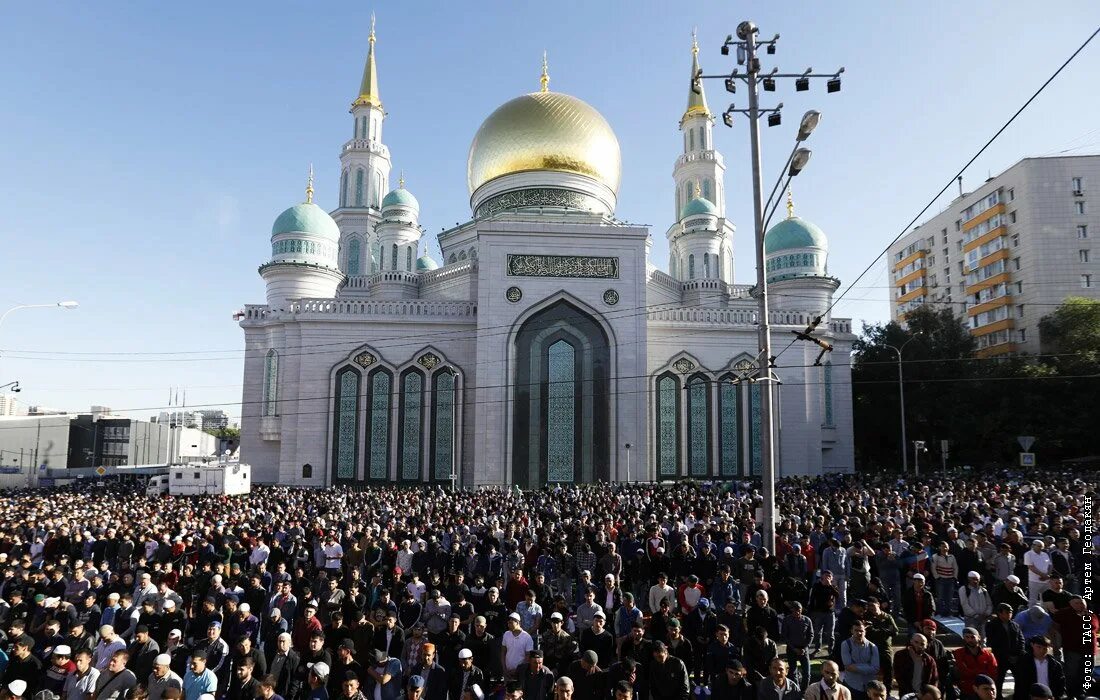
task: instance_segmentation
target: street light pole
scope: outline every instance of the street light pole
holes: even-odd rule
[[[10,314],[16,311],[24,309],[45,308],[54,308],[73,309],[79,306],[78,302],[74,301],[61,301],[56,303],[44,304],[25,304],[12,307],[0,314],[0,328],[2,328],[3,323]]]
[[[918,337],[918,334],[914,334],[899,348],[889,344],[884,345],[896,353],[897,359],[900,417],[900,427],[901,449],[903,464],[903,475],[908,473],[906,422],[902,357],[902,352],[907,345]]]
[[[756,254],[759,338],[760,353],[757,378],[761,383],[761,457],[763,509],[762,541],[769,550],[774,549],[776,520],[775,489],[776,468],[774,451],[773,398],[773,386],[771,368],[772,357],[769,306],[765,270],[762,164],[760,141],[758,80],[759,62],[757,58],[756,24],[745,21],[737,27],[738,37],[742,40],[746,55],[749,127],[752,177],[754,224],[754,244]]]

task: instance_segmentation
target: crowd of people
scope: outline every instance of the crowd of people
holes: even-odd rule
[[[1091,604],[1093,481],[1069,474],[910,478],[837,476],[784,480],[777,487],[776,541],[763,542],[760,492],[749,482],[713,484],[551,486],[537,491],[387,487],[313,490],[257,485],[248,496],[151,499],[125,484],[16,492],[0,499],[0,700],[484,700],[492,698],[543,700],[885,700],[888,696],[940,700],[994,700],[1011,672],[1015,698],[1083,699],[1088,693],[1099,625]],[[956,649],[943,622],[955,616],[966,624]]]

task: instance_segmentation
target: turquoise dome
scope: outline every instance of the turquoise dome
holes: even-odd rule
[[[402,185],[396,189],[388,193],[383,199],[380,208],[385,209],[394,206],[402,206],[419,211],[419,204],[416,198],[406,189]]]
[[[828,249],[827,239],[823,231],[815,225],[798,217],[792,217],[782,221],[774,226],[765,234],[764,241],[765,253],[769,254],[787,250],[809,248],[815,248]]]
[[[302,203],[289,208],[280,214],[275,221],[272,228],[272,235],[291,233],[304,233],[316,235],[334,241],[340,241],[340,232],[336,222],[322,209],[313,203]]]
[[[428,271],[438,269],[440,265],[430,256],[426,254],[417,259],[416,266],[417,271]]]
[[[681,219],[696,215],[705,215],[718,216],[718,212],[717,208],[712,202],[705,198],[697,196],[686,203],[681,210]]]

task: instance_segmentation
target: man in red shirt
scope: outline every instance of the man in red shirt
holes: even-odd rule
[[[977,630],[971,627],[963,629],[963,646],[954,651],[955,662],[958,675],[958,683],[960,691],[964,700],[976,698],[975,683],[976,677],[983,674],[992,678],[997,678],[997,661],[990,649],[981,647],[980,635]]]

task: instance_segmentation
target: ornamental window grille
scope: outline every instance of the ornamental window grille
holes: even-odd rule
[[[364,172],[362,168],[356,170],[355,199],[355,206],[359,207],[363,206],[364,200]]]
[[[679,458],[680,450],[679,439],[680,379],[671,373],[666,373],[656,380],[656,446],[657,470],[659,477],[676,477],[679,473]]]
[[[708,390],[709,383],[706,377],[697,374],[688,381],[687,397],[688,439],[688,452],[690,475],[694,477],[707,476],[710,470],[710,418]]]
[[[402,375],[402,380],[399,421],[400,434],[398,459],[401,481],[419,481],[421,477],[421,428],[423,421],[423,376],[419,371],[409,370]]]
[[[547,478],[549,482],[572,482],[575,476],[576,436],[576,415],[575,378],[576,360],[574,347],[567,340],[559,340],[548,347],[547,372]]]
[[[334,413],[334,450],[335,480],[355,480],[358,460],[359,390],[361,374],[358,370],[352,367],[345,367],[338,372],[336,378],[336,391]]]
[[[367,457],[368,476],[370,480],[388,480],[390,459],[390,414],[392,383],[392,376],[388,370],[379,368],[372,372],[368,381],[367,414],[367,427],[366,432],[369,449]]]
[[[454,448],[456,405],[456,376],[450,371],[441,371],[434,374],[432,402],[433,412],[432,447],[431,451],[433,463],[432,475],[434,480],[439,481],[450,480],[452,472],[457,470],[457,466],[454,462],[455,454]]]
[[[262,403],[264,416],[278,416],[278,382],[279,360],[278,353],[272,348],[266,355],[265,360],[264,374],[263,397]]]

